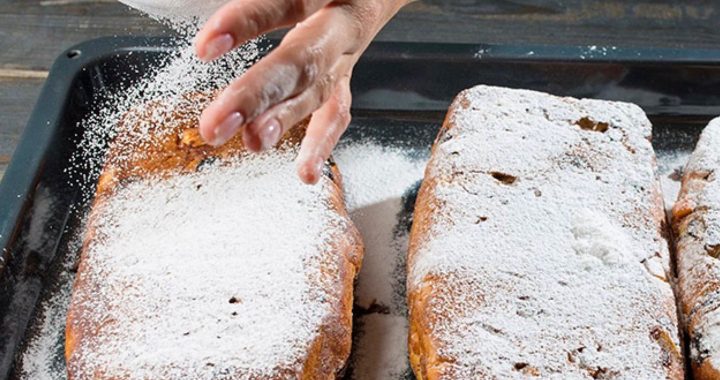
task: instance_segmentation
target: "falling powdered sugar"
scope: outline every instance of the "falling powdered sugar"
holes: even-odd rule
[[[196,56],[193,37],[199,29],[200,22],[180,19],[164,19],[177,33],[166,55],[160,57],[147,68],[126,68],[129,72],[136,71],[139,77],[136,81],[115,83],[98,89],[96,96],[98,102],[89,116],[80,122],[80,127],[83,131],[77,151],[71,158],[71,164],[68,170],[77,183],[85,187],[86,196],[91,196],[94,190],[94,181],[103,166],[109,141],[115,141],[117,145],[133,146],[135,152],[141,152],[146,148],[154,146],[165,134],[173,132],[173,128],[157,129],[156,124],[171,123],[180,105],[186,105],[188,94],[212,94],[225,87],[234,79],[242,75],[260,56],[263,50],[258,46],[262,39],[252,40],[210,63],[201,62]],[[135,120],[131,130],[118,131],[120,121],[128,115],[154,102],[162,102],[163,107],[155,107],[153,113],[142,120]]]

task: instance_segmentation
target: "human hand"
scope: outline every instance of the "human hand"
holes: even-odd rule
[[[221,145],[238,132],[242,133],[243,142],[249,150],[257,152],[275,146],[285,131],[312,114],[309,124],[296,161],[298,174],[303,182],[310,184],[318,182],[325,161],[350,122],[350,78],[354,65],[374,37],[408,0],[231,0],[213,15],[198,34],[196,40],[196,53],[202,60],[211,61],[250,39],[279,28],[295,25],[287,34],[279,46],[229,85],[204,111],[200,120],[200,134],[211,145]]]

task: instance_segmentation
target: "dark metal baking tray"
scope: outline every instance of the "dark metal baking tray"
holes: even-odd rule
[[[720,113],[720,51],[708,50],[626,49],[596,46],[569,47],[374,43],[356,67],[353,81],[354,121],[345,139],[372,138],[384,144],[403,144],[427,151],[451,100],[460,90],[480,83],[538,90],[560,95],[629,101],[642,105],[655,124],[654,143],[658,152],[686,152],[692,149],[699,132],[710,118]],[[147,66],[174,47],[171,40],[154,38],[104,38],[86,42],[69,49],[56,60],[0,187],[0,379],[11,378],[17,355],[27,337],[34,333],[34,320],[40,300],[49,298],[57,289],[57,277],[65,257],[71,254],[69,241],[76,232],[84,207],[78,184],[69,181],[65,170],[82,131],[78,124],[100,99],[96,96],[103,89],[118,83],[131,84]],[[62,352],[58,352],[57,364],[63,365]],[[412,212],[412,202],[407,202],[408,214]]]

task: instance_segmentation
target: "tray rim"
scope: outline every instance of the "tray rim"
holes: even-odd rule
[[[169,52],[177,47],[176,39],[169,37],[114,36],[97,38],[79,43],[63,51],[54,62],[0,184],[0,275],[4,274],[8,261],[15,259],[10,249],[20,231],[20,223],[25,212],[32,204],[33,190],[39,181],[42,167],[47,161],[47,153],[53,140],[59,132],[60,123],[68,105],[67,101],[78,78],[85,68],[116,56],[134,52]],[[561,61],[574,64],[583,63],[617,63],[665,66],[670,65],[688,66],[695,65],[720,67],[720,49],[621,48],[615,48],[597,45],[595,52],[601,49],[599,54],[586,55],[590,46],[462,44],[452,44],[380,41],[372,43],[364,55],[364,59],[379,57],[389,60],[423,59],[457,57],[472,58],[485,61],[504,61],[509,60],[530,62]],[[274,46],[278,40],[267,40]],[[0,380],[9,374],[0,373]],[[483,51],[480,57],[476,56],[479,51]],[[14,356],[16,348],[10,355]]]

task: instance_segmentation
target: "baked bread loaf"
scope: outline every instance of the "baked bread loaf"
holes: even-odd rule
[[[683,366],[675,303],[669,280],[668,244],[663,234],[665,215],[656,172],[655,156],[650,143],[651,124],[639,107],[627,103],[561,98],[537,92],[478,86],[458,94],[437,137],[416,204],[408,258],[408,289],[410,320],[409,348],[411,363],[419,380],[524,378],[565,379],[683,379]]]
[[[679,198],[672,211],[672,216],[677,248],[677,263],[679,303],[689,342],[689,358],[695,380],[720,379],[720,261],[720,182],[716,179],[720,171],[720,119],[716,119],[705,129],[690,160],[685,169]]]
[[[256,155],[247,154],[239,137],[216,149],[202,143],[197,130],[197,118],[207,97],[193,94],[174,106],[174,112],[158,117],[168,106],[160,103],[145,105],[125,116],[110,148],[106,164],[101,175],[87,226],[66,327],[66,356],[69,379],[336,379],[350,353],[353,281],[361,263],[362,243],[344,208],[339,172],[331,164],[318,186],[303,185],[295,176],[293,160],[304,128],[294,128],[275,151]]]

